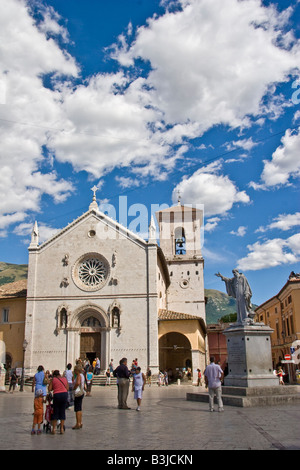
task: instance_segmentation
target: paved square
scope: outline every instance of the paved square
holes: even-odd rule
[[[0,449],[55,450],[131,450],[168,451],[224,450],[300,450],[300,413],[299,404],[288,404],[277,407],[251,408],[241,408],[226,406],[224,413],[209,412],[207,403],[185,401],[187,392],[201,390],[196,387],[172,385],[168,387],[160,387],[153,385],[145,389],[140,413],[135,410],[136,405],[131,391],[128,401],[131,410],[118,410],[117,405],[117,387],[93,387],[91,397],[85,397],[83,403],[83,429],[75,431],[71,429],[75,422],[74,410],[67,410],[66,431],[64,435],[52,435],[44,433],[40,435],[31,435],[33,404],[33,395],[27,386],[24,392],[6,393],[0,393]]]

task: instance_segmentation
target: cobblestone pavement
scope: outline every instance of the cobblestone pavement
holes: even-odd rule
[[[165,451],[224,450],[300,450],[300,410],[299,403],[259,408],[242,408],[226,406],[224,413],[209,412],[207,403],[186,401],[186,392],[202,390],[196,387],[172,385],[168,387],[160,387],[153,385],[145,389],[140,413],[135,410],[136,405],[131,392],[128,401],[131,410],[118,410],[117,405],[117,387],[94,387],[91,397],[85,397],[83,403],[83,428],[79,430],[72,430],[75,420],[74,410],[67,410],[66,431],[64,435],[52,435],[44,433],[40,435],[31,435],[33,404],[33,394],[26,386],[24,392],[0,393],[0,450],[7,450],[135,450]]]

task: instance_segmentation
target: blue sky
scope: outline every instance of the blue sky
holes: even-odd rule
[[[179,190],[183,204],[204,204],[205,220],[205,235],[203,247],[205,287],[224,291],[224,284],[213,275],[218,271],[228,277],[236,266],[248,277],[253,293],[253,302],[259,304],[276,294],[286,281],[291,271],[299,272],[300,238],[299,176],[300,172],[300,96],[299,61],[300,55],[299,2],[247,0],[129,0],[63,0],[0,0],[1,16],[0,124],[1,140],[0,207],[0,261],[27,264],[27,249],[34,220],[38,221],[42,240],[47,238],[86,211],[92,199],[91,186],[98,185],[97,202],[114,206],[118,220],[125,215],[119,213],[120,201],[126,200],[128,225],[134,225],[136,204],[146,208],[149,221],[153,205],[175,204]]]

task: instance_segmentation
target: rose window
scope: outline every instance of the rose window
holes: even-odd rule
[[[109,273],[109,265],[107,261],[104,257],[99,254],[92,253],[84,256],[77,261],[73,270],[73,278],[78,287],[84,290],[97,290],[101,288],[106,283]]]
[[[106,276],[107,272],[106,266],[101,260],[94,258],[88,259],[81,263],[78,270],[78,274],[79,278],[85,285],[93,287],[98,285],[102,283]]]

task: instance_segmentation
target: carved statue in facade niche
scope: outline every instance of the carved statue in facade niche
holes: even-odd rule
[[[69,263],[69,255],[67,254],[66,253],[62,260],[63,264],[63,266],[67,266]]]
[[[113,328],[119,328],[120,324],[120,316],[119,309],[116,307],[114,307],[112,314],[112,324]]]
[[[60,286],[63,287],[67,287],[69,284],[69,279],[68,277],[64,277],[62,281],[61,282]]]

